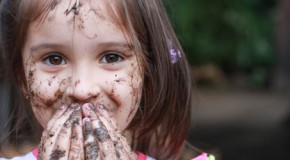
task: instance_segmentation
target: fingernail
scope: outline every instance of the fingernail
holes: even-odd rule
[[[104,110],[105,110],[105,108],[103,104],[98,104],[99,109]]]
[[[58,108],[60,110],[64,110],[65,109],[65,105],[63,105]]]
[[[71,109],[79,109],[80,107],[81,106],[77,103],[72,103],[70,106]]]
[[[82,112],[84,117],[88,117],[89,115],[90,109],[86,104],[82,106]]]
[[[82,107],[86,108],[87,109],[93,109],[93,105],[90,103],[85,103],[85,105],[84,103]]]
[[[107,108],[102,104],[98,104],[97,106],[99,113],[103,114],[101,115],[107,116],[108,115],[107,110]]]
[[[107,109],[103,104],[99,104],[98,106],[98,110],[101,115],[108,118],[112,116],[111,115]]]
[[[81,108],[78,106],[75,110],[74,112],[76,116],[81,116],[82,112],[81,114]]]

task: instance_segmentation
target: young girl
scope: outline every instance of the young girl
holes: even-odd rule
[[[1,103],[0,134],[0,159],[10,158],[19,159],[37,159],[45,160],[52,159],[147,159],[181,159],[183,148],[188,131],[191,111],[191,83],[188,64],[168,19],[161,0],[150,1],[146,0],[1,0],[1,7],[1,77],[0,105]],[[206,153],[197,158],[207,159]]]

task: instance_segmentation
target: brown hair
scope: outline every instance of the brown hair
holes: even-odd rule
[[[22,93],[26,83],[22,61],[21,50],[25,40],[29,23],[33,18],[32,14],[34,10],[29,10],[27,5],[30,5],[36,8],[36,3],[32,0],[28,0],[26,4],[24,1],[2,0],[0,5],[1,9],[0,27],[1,34],[0,39],[0,59],[1,63],[0,68],[0,109],[0,154],[6,155],[2,153],[5,147],[12,145],[17,150],[22,146],[22,142],[29,141],[32,143],[39,141],[42,130],[33,113],[32,108],[28,100],[26,100]]]
[[[116,0],[113,4],[108,2],[113,14],[129,33],[132,40],[133,45],[141,50],[140,57],[143,67],[144,79],[143,90],[140,107],[135,117],[128,128],[134,132],[132,148],[152,156],[158,159],[177,159],[181,151],[188,132],[191,112],[191,83],[188,64],[185,56],[172,28],[165,9],[161,0]],[[24,43],[26,37],[26,33],[30,22],[38,18],[36,15],[43,15],[44,7],[37,6],[37,0],[14,0],[8,8],[2,4],[1,15],[1,19],[3,19],[3,13],[9,14],[6,19],[1,21],[1,56],[5,55],[4,60],[9,67],[6,70],[12,71],[12,78],[18,88],[25,86],[25,81],[21,53],[21,49]],[[32,127],[32,121],[29,117],[34,117],[32,113],[30,107],[23,109],[21,101],[13,103],[15,112],[9,112],[10,118],[18,114],[23,115],[32,114],[29,116],[24,116],[21,118],[30,121],[26,126]],[[169,46],[176,52],[181,52],[181,55],[176,63],[172,63]],[[10,121],[10,127],[3,129],[13,131],[12,124],[17,124],[20,122],[17,118],[16,122]],[[47,3],[46,8],[55,6],[56,0],[52,0]],[[4,137],[2,132],[0,136],[0,146]],[[0,108],[10,108],[6,104]],[[22,93],[17,96],[23,99]]]

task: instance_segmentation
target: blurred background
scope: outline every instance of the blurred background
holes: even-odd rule
[[[188,141],[199,149],[215,154],[217,160],[260,160],[287,159],[290,148],[290,62],[290,0],[284,0],[166,0],[164,2],[168,10],[171,20],[190,63],[195,93],[193,97],[194,102],[192,124]]]

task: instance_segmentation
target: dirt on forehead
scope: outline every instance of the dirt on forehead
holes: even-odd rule
[[[61,14],[72,17],[81,17],[87,13],[85,12],[92,12],[97,16],[100,18],[105,19],[109,19],[113,20],[113,17],[111,13],[116,9],[113,9],[115,3],[110,3],[113,1],[108,2],[103,0],[49,0],[41,3],[41,5],[37,5],[39,9],[37,9],[40,13],[42,15],[40,19],[42,20],[48,18],[51,22],[56,15],[57,13],[57,16],[61,16]],[[116,16],[115,14],[114,17]]]
[[[62,22],[66,22],[67,26],[73,27],[73,30],[79,32],[86,37],[90,39],[98,38],[97,30],[96,33],[85,33],[93,29],[92,25],[93,26],[98,26],[98,20],[96,19],[102,20],[109,21],[117,26],[121,28],[122,31],[125,31],[123,26],[115,11],[115,3],[110,3],[113,1],[108,2],[104,0],[51,0],[49,1],[42,1],[41,5],[38,5],[38,9],[36,9],[39,15],[37,18],[30,21],[32,25],[33,30],[42,28],[43,25],[48,26],[61,19]]]
[[[136,33],[128,30],[134,30],[135,20],[141,17],[136,17],[128,12],[131,10],[136,10],[139,8],[131,8],[136,6],[130,2],[119,0],[43,0],[39,1],[37,0],[38,3],[36,11],[37,15],[37,19],[33,19],[29,22],[36,22],[37,25],[41,25],[45,22],[52,22],[55,18],[63,15],[69,18],[68,23],[69,24],[73,25],[74,28],[78,30],[83,30],[91,25],[86,26],[84,24],[88,16],[89,15],[93,15],[104,20],[108,20],[120,28],[126,37],[127,37],[128,43],[132,43],[134,47],[135,53],[141,53],[142,51]],[[96,38],[97,34],[93,35],[85,35],[89,38]],[[28,13],[28,17],[30,16]]]

